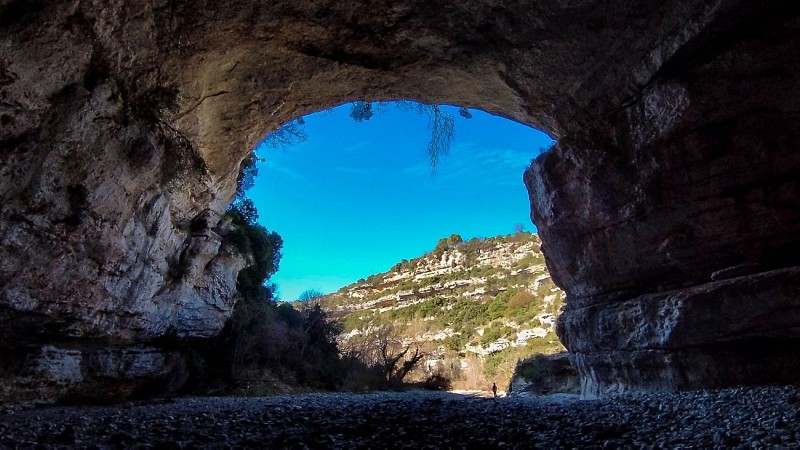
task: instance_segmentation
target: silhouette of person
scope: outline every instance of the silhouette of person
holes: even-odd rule
[[[497,388],[496,383],[493,382],[492,387],[493,397],[496,398],[497,396]]]

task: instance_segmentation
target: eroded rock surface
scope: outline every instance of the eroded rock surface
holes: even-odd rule
[[[570,294],[561,334],[575,355],[590,392],[601,393],[610,386],[684,387],[726,382],[695,375],[679,368],[709,362],[717,344],[744,345],[769,337],[771,344],[794,345],[797,276],[789,268],[798,265],[798,81],[798,7],[789,2],[718,1],[642,2],[581,0],[432,2],[423,0],[358,2],[332,0],[291,2],[147,0],[92,2],[1,0],[0,5],[0,321],[5,369],[32,360],[55,340],[69,338],[71,351],[87,351],[85,345],[137,346],[169,331],[180,336],[208,336],[218,331],[232,310],[236,275],[246,262],[221,244],[221,213],[232,197],[240,162],[264,134],[290,118],[346,101],[407,98],[476,107],[542,128],[561,140],[556,149],[536,161],[525,175],[534,213],[556,281]],[[692,316],[686,296],[723,289],[729,305],[759,305],[766,295],[746,287],[766,277],[777,299],[760,310],[755,329],[733,324],[709,338],[675,338],[677,331],[663,331],[660,348],[621,330],[657,327],[664,315]],[[685,343],[693,341],[702,356],[682,357]],[[76,373],[65,352],[64,378]],[[673,330],[696,333],[679,319]],[[752,330],[781,329],[767,337]],[[747,362],[733,357],[734,368]],[[630,327],[617,326],[630,317]]]
[[[562,138],[558,150],[538,158],[524,177],[531,193],[532,217],[539,226],[553,279],[566,290],[569,301],[560,322],[560,334],[584,379],[584,393],[594,395],[608,391],[663,389],[779,382],[800,383],[798,349],[800,326],[800,130],[797,125],[800,68],[797,7],[790,11],[740,2],[720,12],[704,30],[691,38],[658,70],[621,112],[600,122],[580,136]]]

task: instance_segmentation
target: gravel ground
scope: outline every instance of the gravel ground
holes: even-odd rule
[[[432,392],[353,394],[318,394],[257,398],[188,398],[144,404],[130,404],[113,407],[54,407],[0,410],[0,446],[52,448],[66,447],[207,448],[398,448],[421,449],[454,448],[736,448],[800,448],[800,392],[793,386],[621,397],[602,400],[582,401],[572,396],[491,398]]]

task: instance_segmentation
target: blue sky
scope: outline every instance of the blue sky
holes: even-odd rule
[[[278,295],[281,300],[295,300],[305,289],[314,289],[327,293],[375,273],[383,272],[401,260],[414,258],[432,250],[439,239],[457,233],[465,239],[510,234],[519,222],[529,231],[536,230],[530,222],[527,193],[522,182],[522,174],[532,158],[553,142],[547,135],[529,127],[472,109],[473,119],[462,118],[454,107],[445,107],[455,118],[455,132],[449,154],[440,160],[435,171],[431,170],[426,149],[430,136],[427,115],[390,107],[366,121],[356,122],[349,116],[350,106],[344,105],[327,112],[322,112],[304,117],[307,141],[283,150],[260,149],[258,155],[266,161],[259,163],[255,185],[248,193],[258,207],[260,224],[282,236],[284,243],[280,269],[270,280],[279,286]]]

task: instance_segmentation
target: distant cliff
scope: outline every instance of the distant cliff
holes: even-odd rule
[[[417,372],[417,376],[439,373],[453,380],[455,387],[480,388],[493,381],[505,383],[510,378],[517,360],[538,353],[551,353],[564,350],[555,334],[554,324],[564,300],[564,293],[553,284],[546,268],[537,235],[523,232],[511,235],[465,241],[457,234],[440,240],[435,249],[418,258],[401,261],[390,270],[342,288],[336,293],[322,297],[320,301],[329,314],[341,321],[343,328],[341,339],[344,348],[368,342],[377,331],[388,327],[405,343],[421,346],[427,355],[424,365]]]

